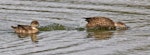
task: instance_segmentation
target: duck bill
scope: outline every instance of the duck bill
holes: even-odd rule
[[[131,27],[127,26],[124,28],[128,29]]]

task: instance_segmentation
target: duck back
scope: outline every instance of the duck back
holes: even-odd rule
[[[110,19],[105,17],[87,17],[89,18],[85,18],[88,23],[87,23],[86,27],[91,29],[92,28],[100,28],[113,29],[115,28],[114,22]]]

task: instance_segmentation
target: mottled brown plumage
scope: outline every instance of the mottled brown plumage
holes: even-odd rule
[[[115,22],[112,20],[106,17],[87,17],[89,18],[85,18],[88,23],[86,25],[87,28],[90,29],[98,29],[96,28],[101,29],[101,28],[104,29],[111,29],[122,28],[126,28],[126,25],[124,23],[120,22]]]
[[[34,20],[35,21],[32,21],[30,25],[19,25],[15,27],[16,26],[11,26],[14,30],[16,33],[37,33],[39,31],[37,27],[39,26],[39,25],[38,21]]]

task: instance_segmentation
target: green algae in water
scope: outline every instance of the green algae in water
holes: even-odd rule
[[[75,28],[75,30],[82,31],[86,30],[84,29],[86,28]]]
[[[73,30],[84,31],[86,29],[84,28],[79,28],[67,27],[60,24],[54,23],[46,26],[42,26],[38,28],[40,31],[47,31],[60,30]]]
[[[46,26],[42,26],[38,28],[40,31],[46,31],[59,30],[66,30],[65,26],[58,24],[54,23]]]

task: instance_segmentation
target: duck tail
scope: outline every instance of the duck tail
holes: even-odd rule
[[[91,18],[89,17],[86,17],[82,19],[85,19],[85,21],[89,22]]]
[[[11,26],[14,30],[16,27],[12,26]]]

